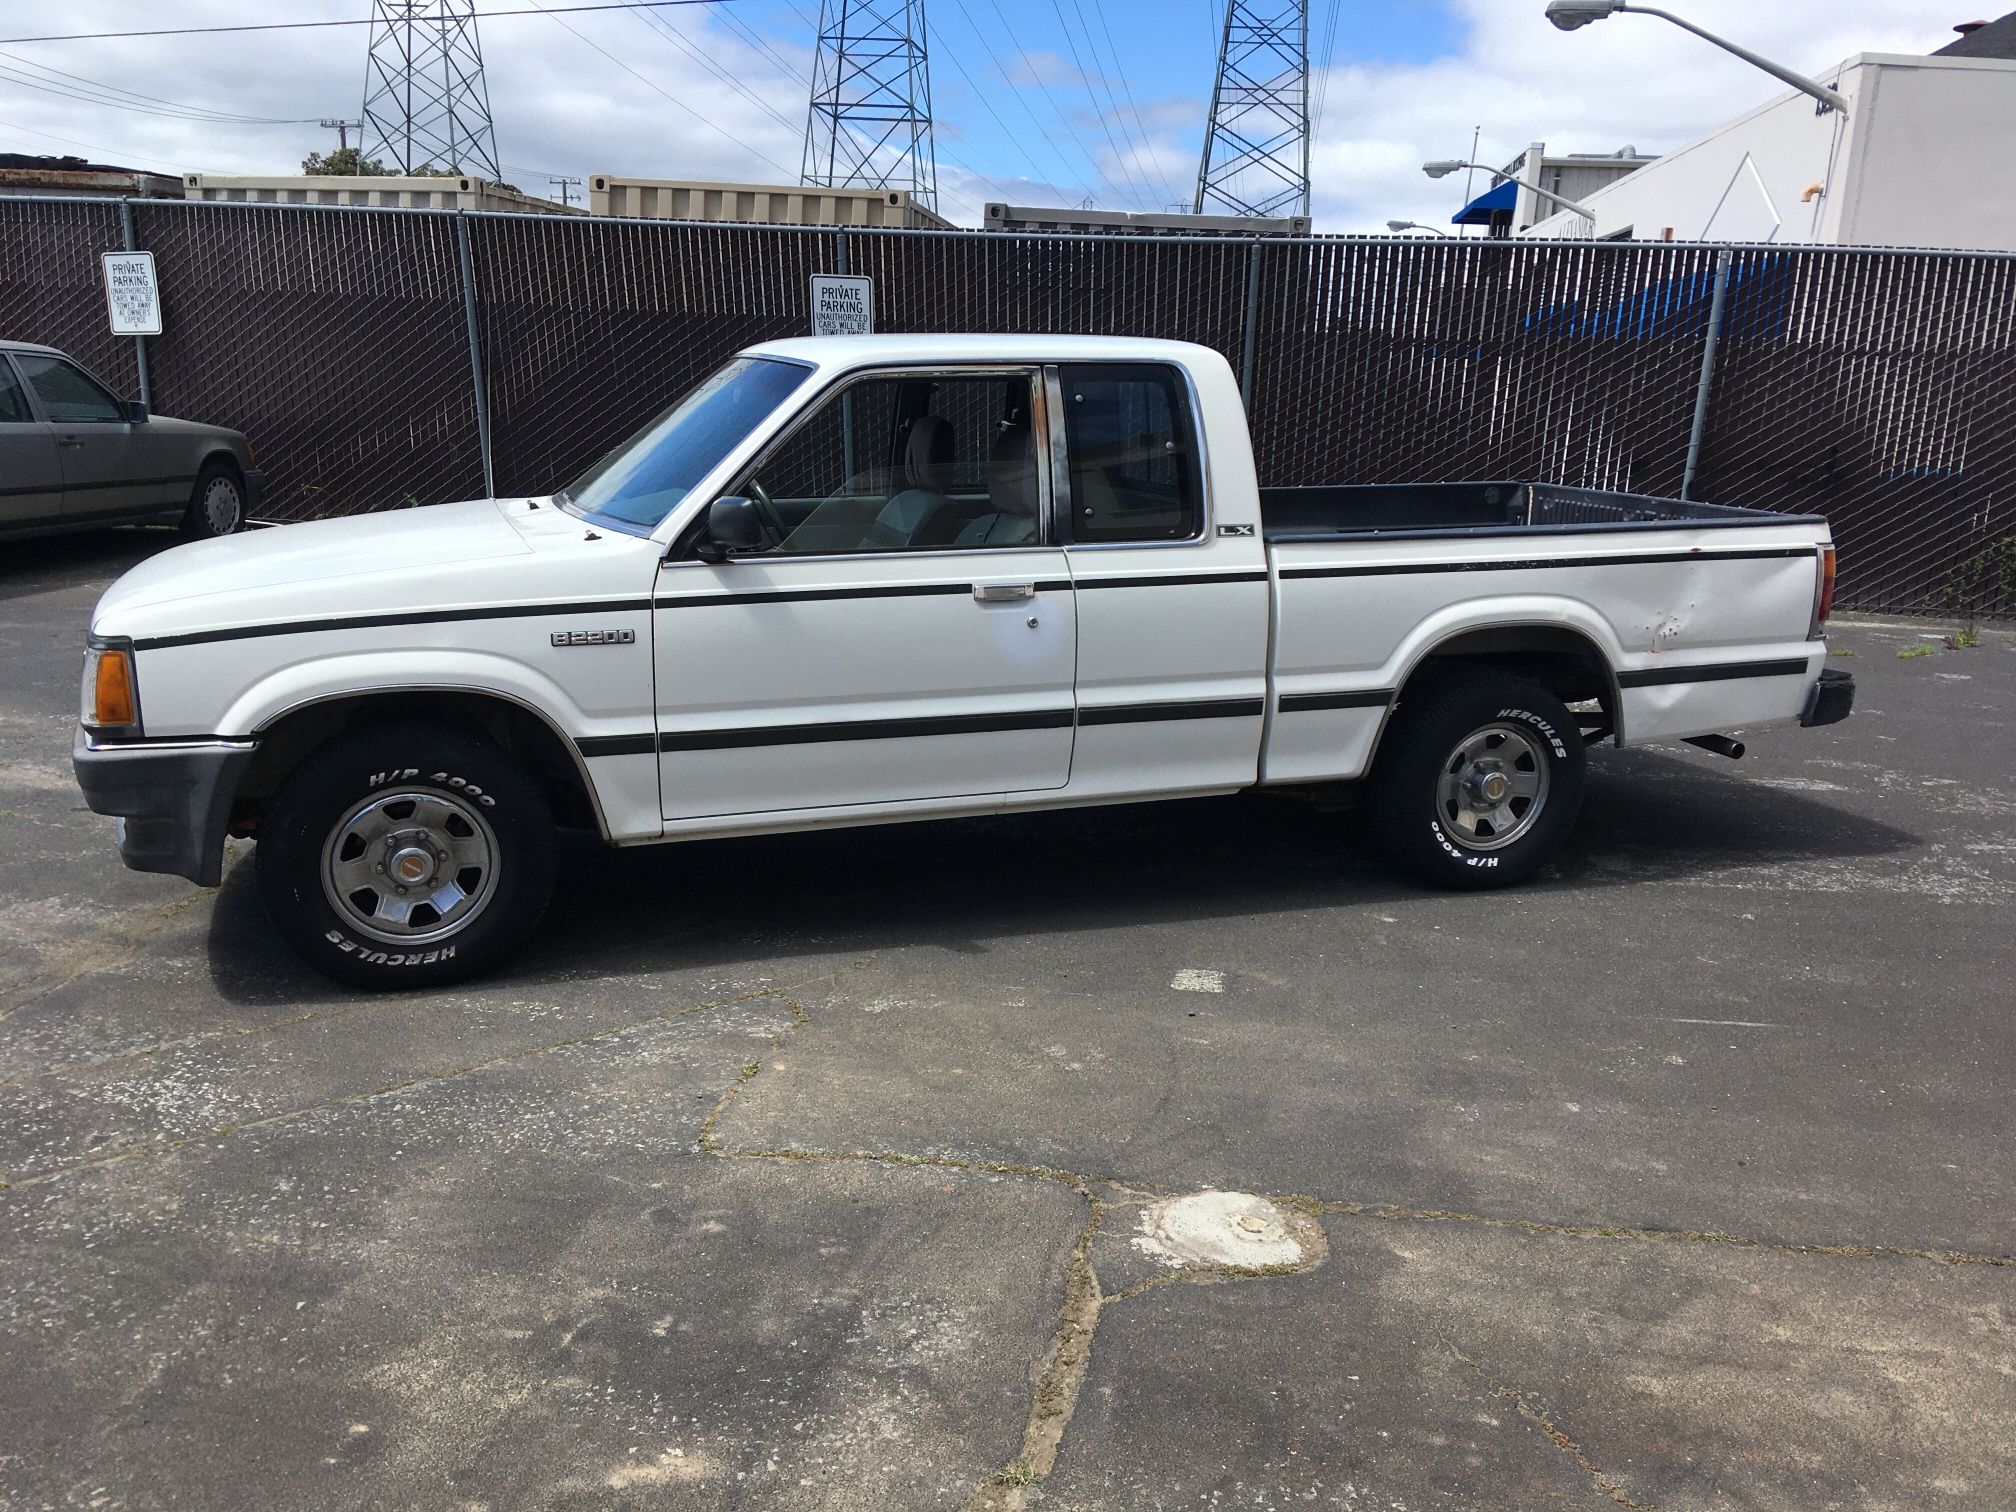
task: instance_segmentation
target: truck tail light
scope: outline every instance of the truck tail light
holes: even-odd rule
[[[132,649],[125,646],[92,646],[87,653],[83,723],[92,730],[104,733],[137,733],[140,725],[137,689]]]
[[[1836,581],[1837,561],[1836,549],[1831,545],[1822,548],[1815,593],[1813,617],[1809,631],[1809,638],[1819,638],[1832,609]]]

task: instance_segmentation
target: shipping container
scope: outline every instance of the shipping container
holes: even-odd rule
[[[596,173],[589,178],[590,211],[597,216],[729,223],[953,229],[953,224],[917,202],[907,191],[896,189],[837,189],[812,186],[630,178]]]

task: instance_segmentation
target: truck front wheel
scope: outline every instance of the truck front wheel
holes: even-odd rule
[[[293,949],[318,970],[347,985],[378,990],[442,985],[492,969],[523,944],[543,913],[553,886],[556,835],[545,795],[512,757],[480,737],[403,722],[370,727],[344,736],[302,762],[282,783],[269,806],[256,853],[258,882],[274,924]]]
[[[1543,687],[1501,674],[1478,669],[1453,675],[1404,696],[1373,766],[1367,814],[1374,837],[1392,861],[1431,884],[1456,890],[1501,887],[1523,880],[1548,859],[1572,827],[1580,804],[1586,760],[1578,722],[1561,701]]]

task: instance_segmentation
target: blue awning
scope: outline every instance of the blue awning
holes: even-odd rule
[[[1519,185],[1515,181],[1507,180],[1475,198],[1454,216],[1451,223],[1458,225],[1489,225],[1494,213],[1510,214],[1515,210]]]

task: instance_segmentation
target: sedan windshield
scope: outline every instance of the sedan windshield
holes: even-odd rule
[[[653,530],[721,460],[810,376],[809,368],[775,360],[741,357],[734,359],[623,444],[608,453],[556,496],[563,507],[625,527]]]

